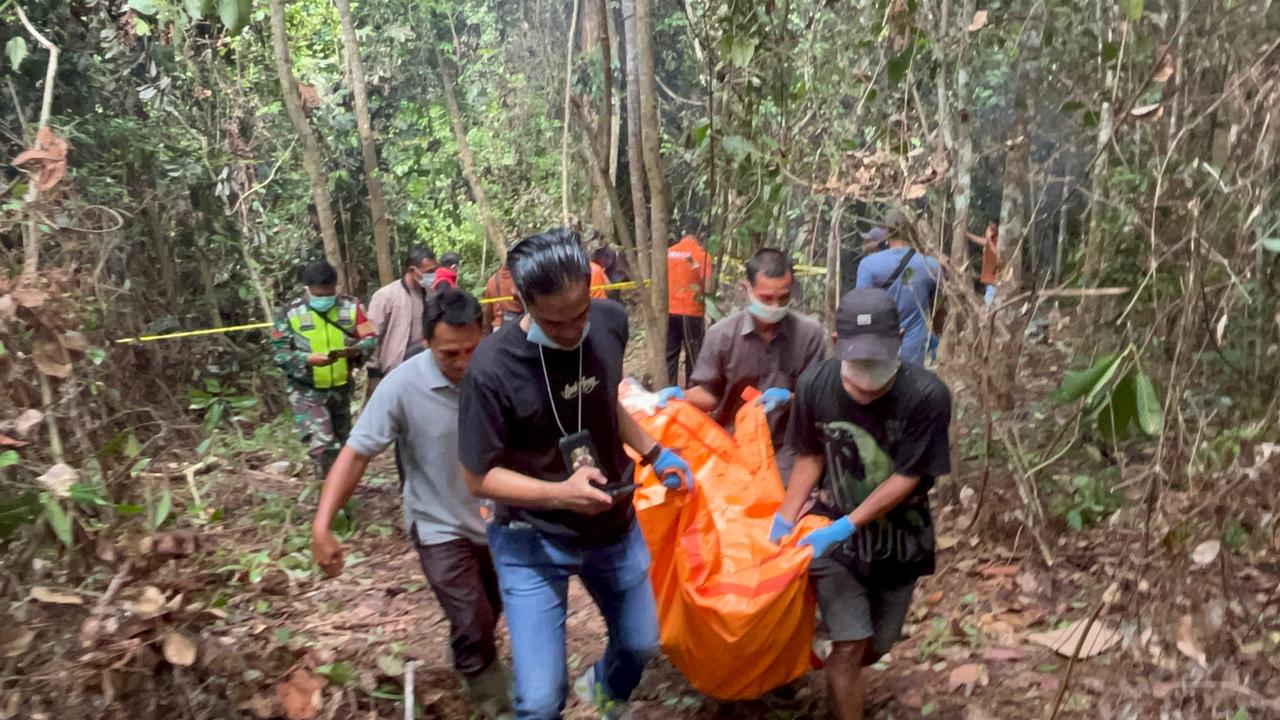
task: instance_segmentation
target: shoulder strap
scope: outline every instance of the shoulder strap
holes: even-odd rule
[[[313,316],[317,317],[325,323],[341,331],[347,338],[355,340],[359,339],[356,334],[340,325],[327,317],[327,315],[311,308],[308,303],[307,307],[310,309]]]
[[[906,268],[916,252],[914,248],[909,248],[894,271],[883,285],[882,288],[887,290],[894,284]]]

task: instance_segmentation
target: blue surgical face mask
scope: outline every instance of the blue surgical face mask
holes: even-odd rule
[[[336,296],[310,296],[309,305],[312,309],[322,313],[328,312],[336,305]]]
[[[579,347],[585,339],[590,329],[590,321],[588,320],[583,329],[581,337],[577,343],[572,346],[564,346],[559,344],[552,340],[534,320],[530,317],[530,326],[527,335],[528,341],[546,348],[565,351],[575,349]]]
[[[421,286],[426,289],[431,289],[436,279],[436,274],[434,271],[430,273],[426,273],[421,276],[420,283]]]
[[[752,294],[748,293],[749,301],[748,312],[763,323],[771,325],[779,322],[785,317],[789,310],[788,306],[779,306],[767,305],[756,299]]]

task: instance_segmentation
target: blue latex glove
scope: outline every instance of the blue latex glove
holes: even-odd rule
[[[791,391],[784,388],[774,387],[765,390],[756,400],[757,404],[762,404],[766,413],[770,413],[777,408],[791,401],[792,395]]]
[[[827,554],[835,547],[854,535],[856,528],[848,516],[844,516],[827,527],[812,531],[799,541],[798,546],[809,546],[813,548],[815,558],[821,557]]]
[[[769,538],[771,542],[777,544],[794,530],[795,524],[786,520],[780,513],[776,513],[773,519],[770,531]]]
[[[657,392],[658,402],[656,407],[663,410],[671,399],[677,399],[681,400],[685,399],[685,395],[682,389],[677,386],[671,386],[663,389]]]
[[[685,460],[676,452],[668,448],[663,448],[657,459],[652,464],[652,468],[666,487],[674,490],[683,489],[692,491],[694,486],[692,470]]]

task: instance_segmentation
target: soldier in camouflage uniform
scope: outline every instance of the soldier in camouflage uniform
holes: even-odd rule
[[[276,316],[272,333],[273,361],[285,371],[287,396],[302,440],[308,444],[308,453],[315,465],[319,480],[323,480],[350,432],[351,372],[376,347],[377,338],[373,327],[357,298],[336,294],[337,273],[326,261],[317,261],[304,266],[299,278],[306,289],[304,295],[281,309]]]

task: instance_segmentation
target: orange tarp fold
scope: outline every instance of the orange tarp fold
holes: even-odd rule
[[[622,403],[643,427],[663,445],[677,450],[694,470],[695,492],[668,491],[647,467],[636,471],[642,487],[635,495],[636,514],[652,554],[651,577],[658,605],[661,643],[664,652],[696,689],[712,697],[729,700],[756,697],[805,674],[810,669],[815,603],[806,577],[812,551],[795,547],[798,537],[829,522],[823,518],[806,517],[780,547],[768,541],[769,525],[785,494],[775,461],[764,410],[749,402],[737,413],[733,436],[693,405],[674,400],[662,411],[653,407],[657,398],[629,380],[622,385]]]

